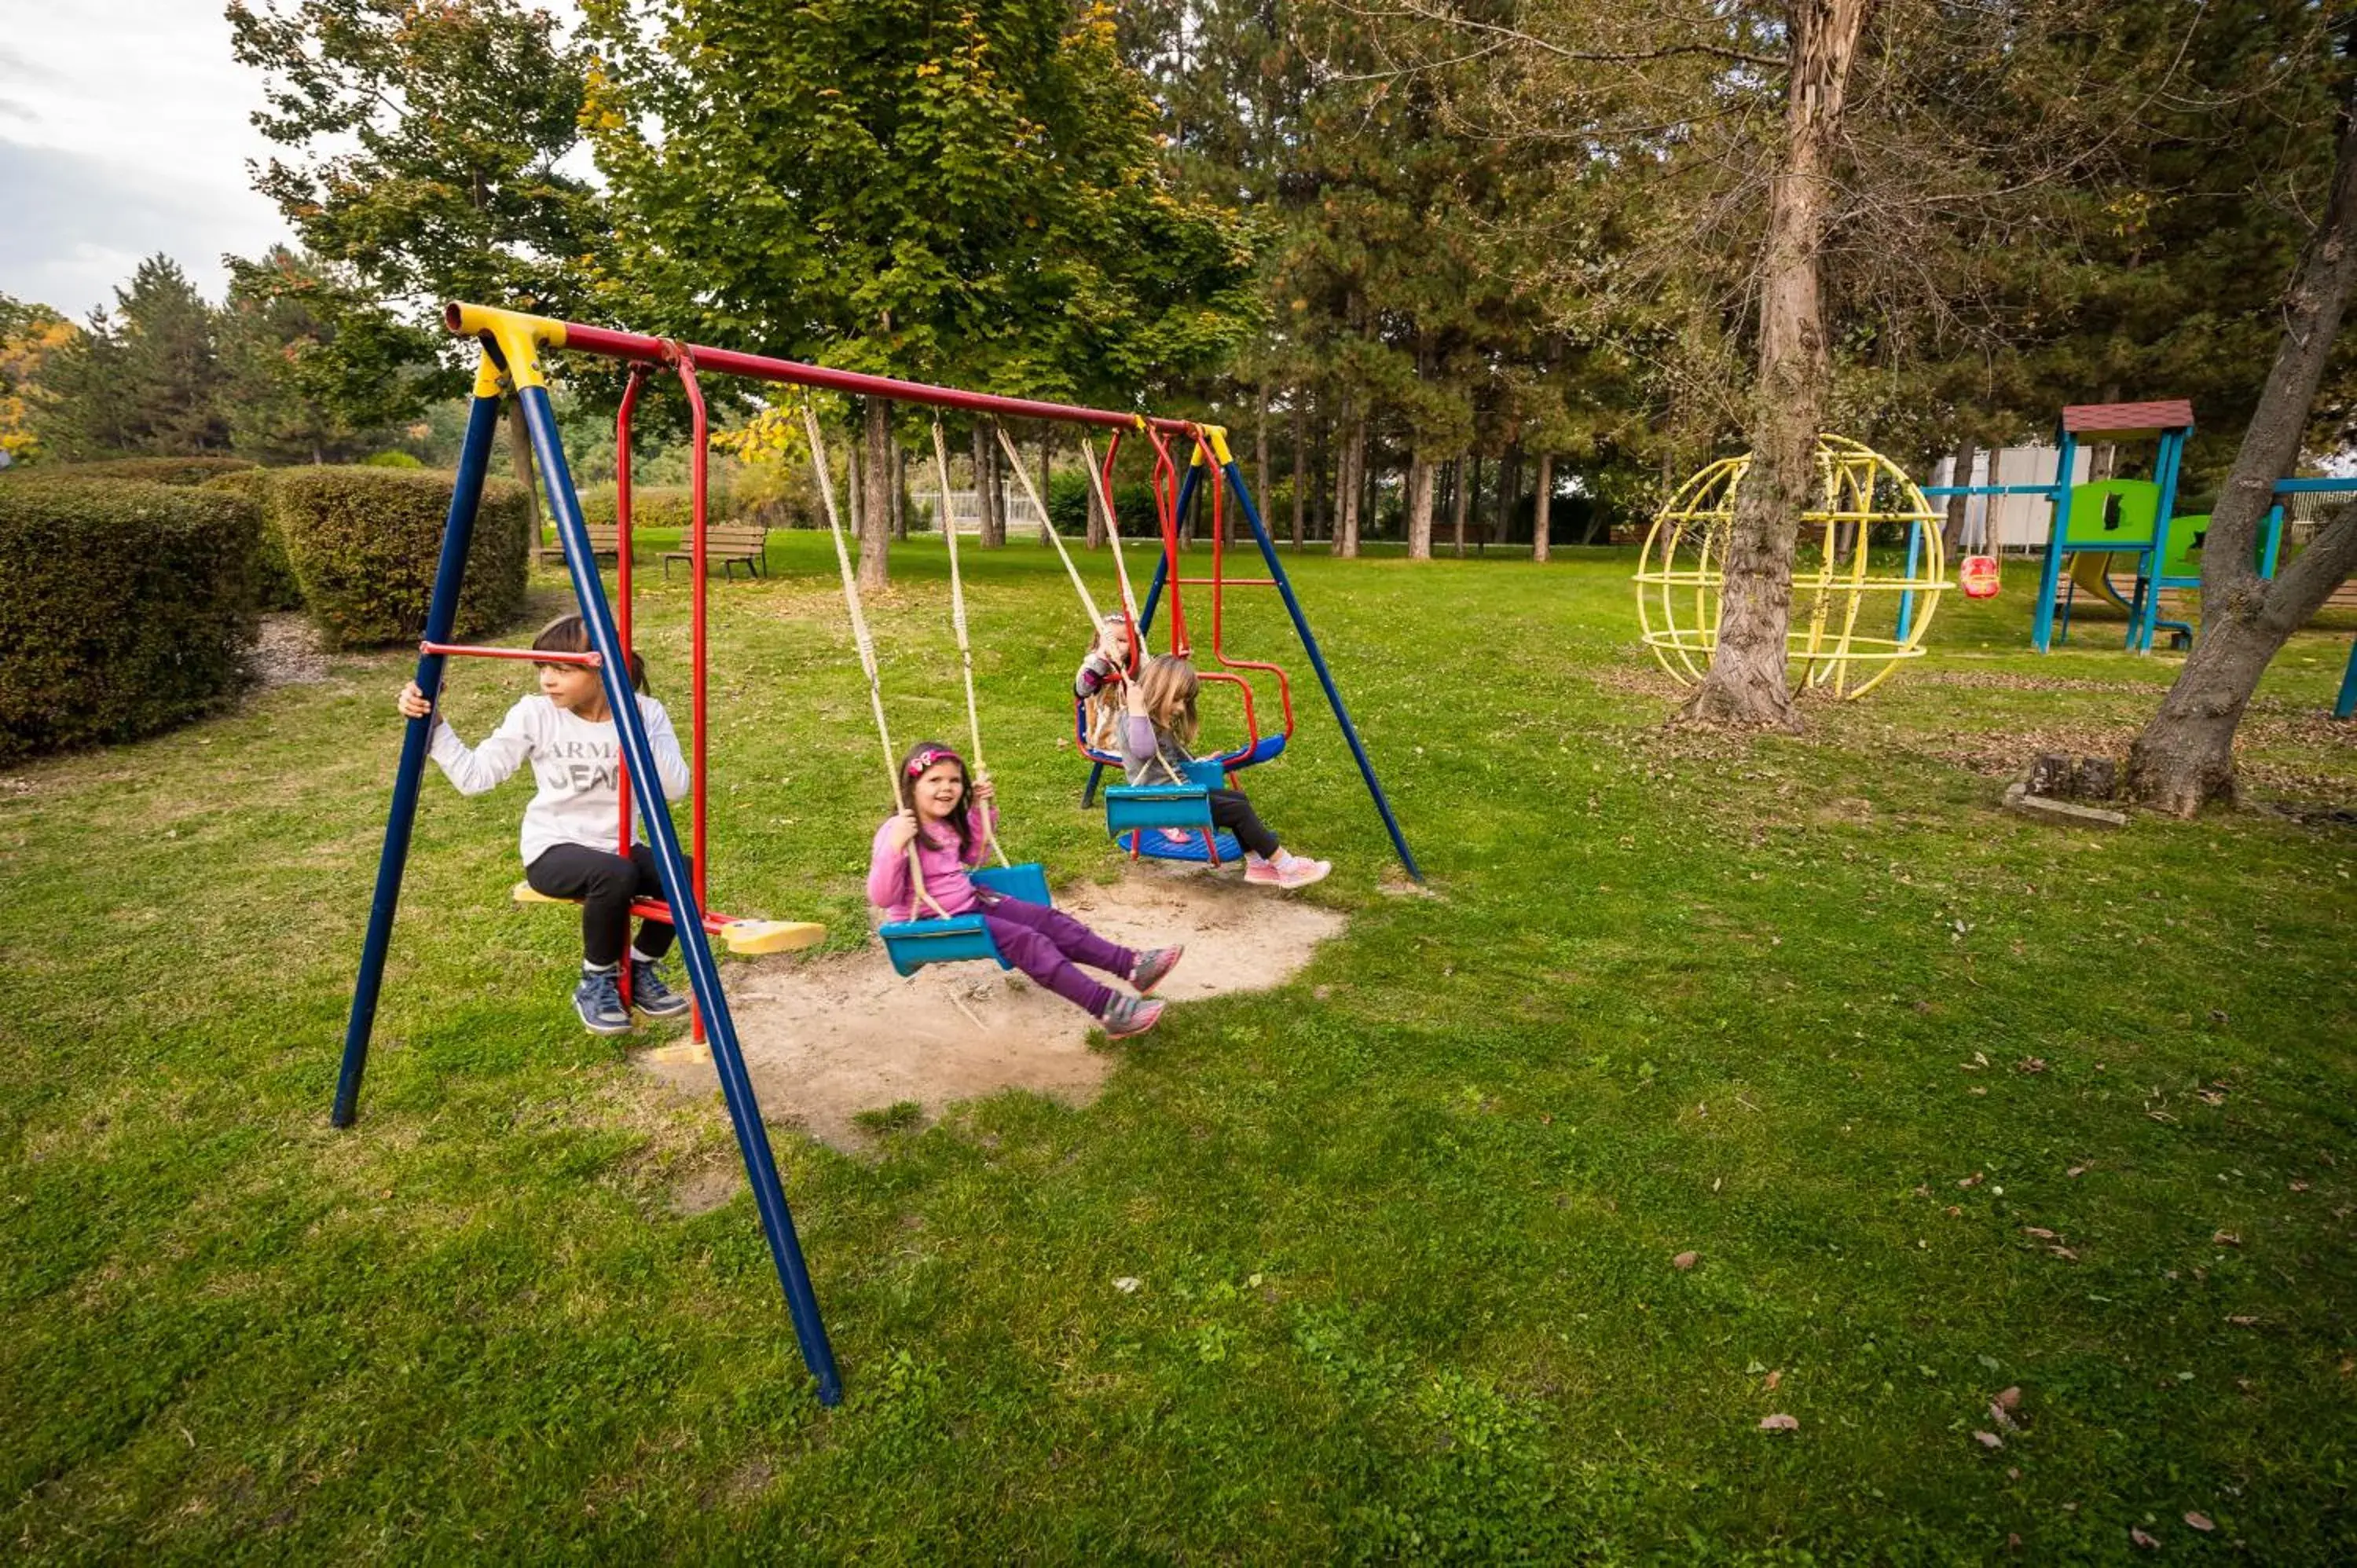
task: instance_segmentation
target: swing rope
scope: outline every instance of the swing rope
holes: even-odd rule
[[[950,485],[945,436],[942,422],[937,417],[931,425],[949,562],[953,630],[961,661],[973,757],[973,774],[977,779],[986,779],[963,595],[956,528],[950,508]],[[1002,866],[1010,865],[996,833],[996,809],[992,804],[985,838]]]
[[[813,403],[805,397],[802,407],[818,487],[837,559],[856,645],[868,684],[872,713],[886,764],[892,810],[896,817],[902,809],[899,760],[891,739],[881,693],[879,667],[873,638],[867,626],[832,484],[829,462]],[[915,894],[942,919],[951,918],[927,889],[913,840],[906,848]]]
[[[1008,459],[1009,466],[1043,521],[1043,527],[1059,555],[1071,581],[1085,608],[1092,629],[1102,626],[1102,615],[1075,563],[1050,520],[1045,501],[1034,485],[1003,424],[994,424],[996,436]]]

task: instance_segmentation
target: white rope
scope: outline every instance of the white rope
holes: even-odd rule
[[[1039,514],[1045,521],[1045,530],[1086,610],[1093,632],[1102,627],[1102,615],[1073,560],[1049,517],[1045,500],[1034,486],[1019,455],[1003,425],[996,425],[996,432],[1012,469]]]
[[[805,398],[802,410],[818,488],[833,541],[856,644],[868,686],[874,720],[884,755],[894,815],[908,808],[902,805],[899,775],[899,763],[892,743],[881,693],[879,667],[874,641],[866,622],[834,492],[826,451],[813,403]],[[947,912],[931,895],[925,885],[914,841],[906,846],[914,891],[942,918],[949,918]]]
[[[973,756],[973,773],[976,779],[986,778],[964,602],[956,530],[952,521],[945,531],[948,545],[953,630],[961,661]],[[950,486],[945,436],[942,423],[937,417],[931,425],[944,520],[949,520]],[[994,801],[990,808],[986,839],[1003,866],[1009,863],[996,832],[996,811]]]

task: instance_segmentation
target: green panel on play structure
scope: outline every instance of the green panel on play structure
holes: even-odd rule
[[[2175,516],[2171,521],[2163,570],[2163,576],[2174,578],[2199,578],[2201,571],[2201,556],[2211,520],[2209,513]]]
[[[2158,509],[2159,487],[2151,481],[2116,479],[2076,486],[2072,491],[2071,516],[2065,545],[2072,548],[2148,545],[2152,538]]]

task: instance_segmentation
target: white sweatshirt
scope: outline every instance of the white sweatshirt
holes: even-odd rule
[[[535,693],[521,698],[479,747],[470,749],[437,714],[429,753],[461,795],[485,794],[512,776],[524,760],[531,761],[538,788],[522,818],[521,849],[527,866],[552,846],[569,843],[611,852],[617,845],[622,753],[618,730],[611,718],[594,724]],[[666,801],[676,806],[689,791],[690,773],[667,713],[659,700],[641,695],[638,700]]]

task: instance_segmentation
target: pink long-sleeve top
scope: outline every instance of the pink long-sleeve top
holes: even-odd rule
[[[934,830],[947,835],[946,843],[929,845],[922,832],[915,844],[927,894],[950,916],[969,912],[978,907],[980,898],[969,874],[988,855],[990,834],[997,822],[994,806],[985,801],[977,803],[970,815],[974,843],[963,854],[947,829]],[[878,828],[873,840],[867,888],[870,903],[883,909],[888,921],[935,918],[932,907],[917,899],[910,877],[908,854],[892,850],[889,839],[895,819],[888,819]]]

